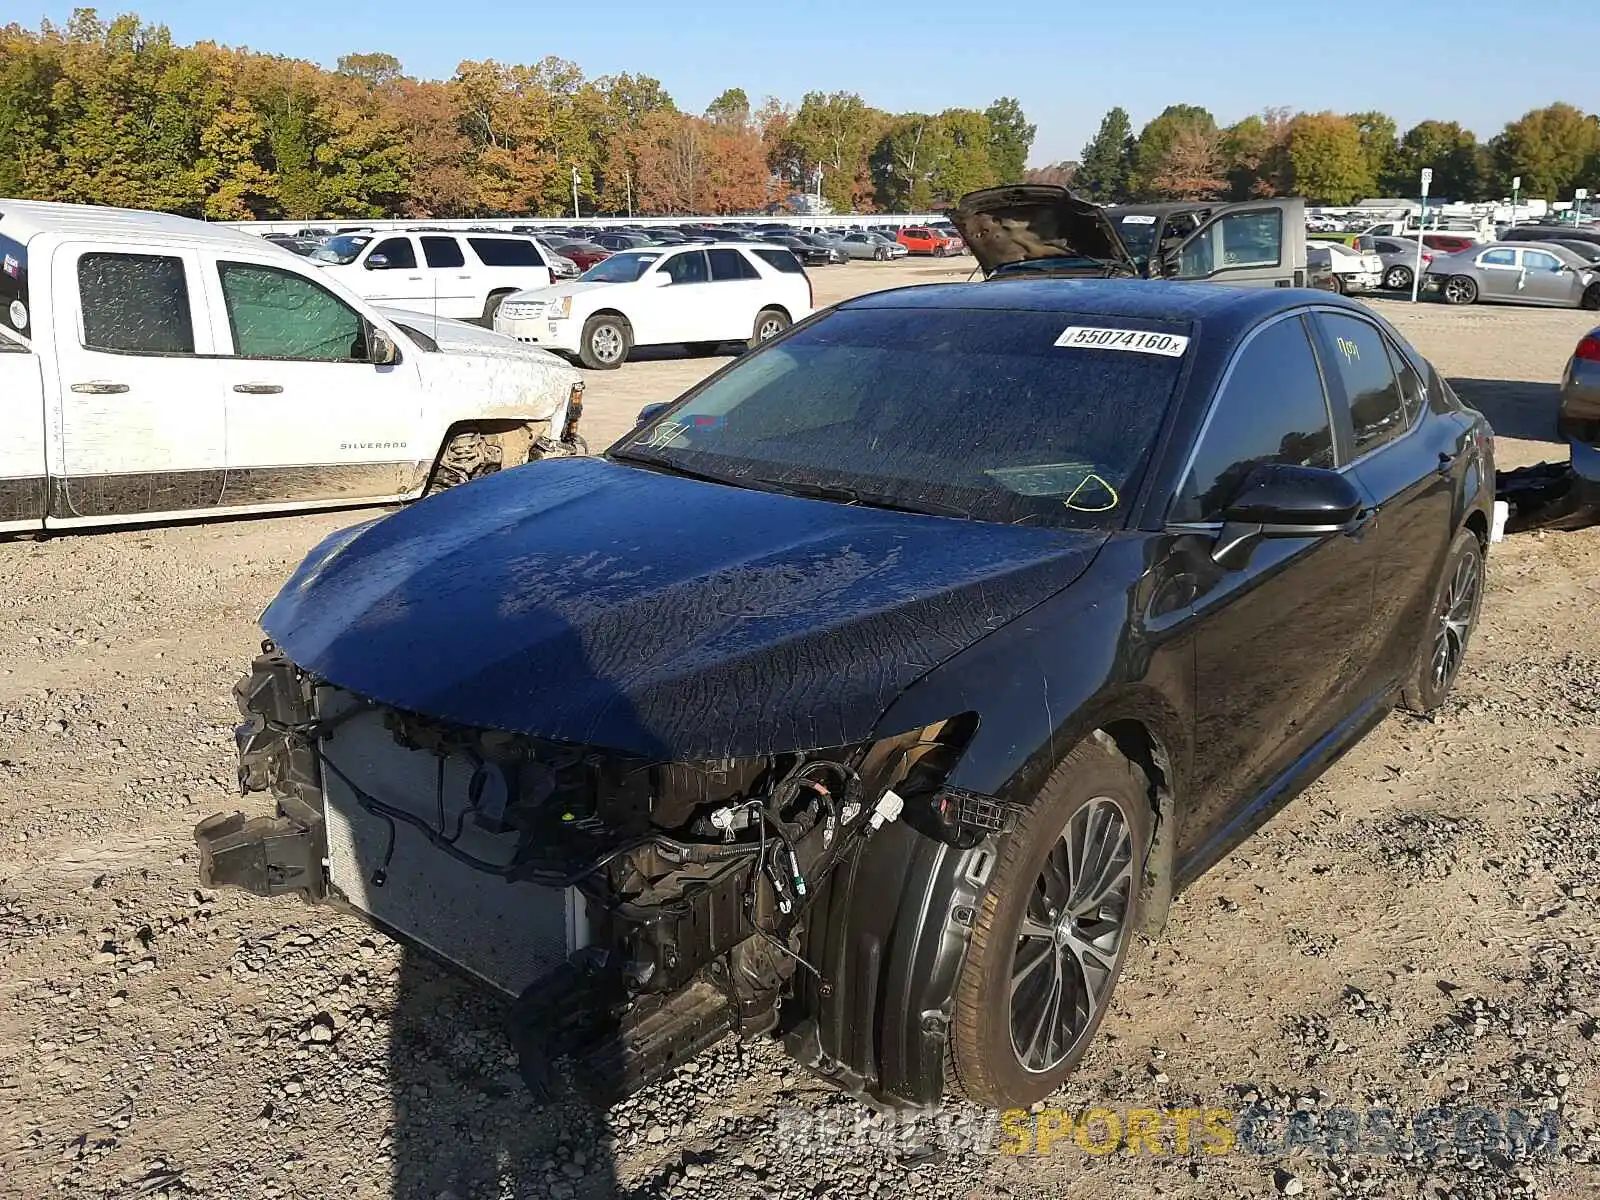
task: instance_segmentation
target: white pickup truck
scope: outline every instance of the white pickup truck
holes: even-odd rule
[[[374,308],[304,259],[249,234],[165,214],[0,199],[0,533],[408,500],[504,466],[576,450],[582,386],[577,372],[550,354],[480,330],[459,337],[453,322]]]

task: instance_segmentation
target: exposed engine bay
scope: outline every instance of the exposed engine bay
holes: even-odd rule
[[[529,1083],[545,1088],[557,1057],[587,1059],[575,1073],[608,1098],[627,1094],[734,1029],[749,1037],[793,1022],[797,975],[808,975],[806,992],[828,986],[806,955],[807,917],[831,874],[888,823],[903,820],[918,832],[952,846],[971,846],[1006,826],[1007,811],[987,798],[947,792],[942,783],[976,725],[968,716],[858,745],[700,762],[656,762],[599,748],[450,724],[377,704],[304,673],[269,643],[235,692],[244,720],[237,733],[241,789],[275,794],[277,817],[217,816],[197,829],[204,879],[268,894],[294,891],[343,906],[517,1001],[514,1027]]]

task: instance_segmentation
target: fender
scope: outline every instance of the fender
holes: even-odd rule
[[[1145,886],[1145,908],[1158,927],[1170,895],[1174,822],[1190,760],[1192,720],[1167,698],[1193,696],[1191,642],[1178,629],[1188,604],[1149,593],[1137,561],[1158,562],[1167,538],[1138,533],[1114,536],[1079,582],[916,681],[883,715],[882,729],[905,729],[972,710],[979,714],[978,727],[946,784],[1017,803],[1027,803],[1049,770],[1082,739],[1106,728],[1122,753],[1129,754],[1118,734],[1141,725],[1160,780],[1157,835]],[[945,1048],[956,982],[995,857],[992,838],[969,850],[957,850],[898,821],[886,826],[829,878],[809,929],[806,955],[820,976],[804,980],[800,1000],[807,1017],[789,1032],[785,1046],[798,1060],[859,1097],[893,1106],[928,1107],[943,1100]],[[1119,631],[1129,611],[1141,614],[1134,637],[1119,644]],[[1050,641],[1049,629],[1074,629],[1072,640]],[[1138,576],[1131,590],[1116,590],[1108,581]]]

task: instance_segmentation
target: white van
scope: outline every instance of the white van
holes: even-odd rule
[[[261,238],[188,219],[139,211],[0,199],[0,532],[112,524],[219,513],[274,511],[410,499],[488,471],[575,449],[582,385],[577,372],[553,356],[483,331],[471,339],[431,327],[427,316],[398,322],[344,289],[333,276]]]
[[[491,322],[503,298],[519,290],[550,286],[553,274],[533,237],[506,233],[416,229],[400,231],[346,233],[332,236],[307,256],[360,296],[377,303],[436,314],[442,317]]]

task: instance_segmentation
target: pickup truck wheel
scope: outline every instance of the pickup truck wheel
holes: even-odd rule
[[[632,347],[631,329],[624,318],[613,314],[596,314],[586,321],[581,334],[579,357],[583,366],[596,370],[617,369],[625,361]]]
[[[1412,270],[1400,264],[1389,268],[1384,277],[1383,282],[1386,289],[1395,291],[1410,290],[1412,283]]]
[[[997,1108],[1026,1107],[1055,1091],[1080,1061],[1108,1009],[1112,991],[1140,922],[1139,895],[1153,828],[1147,781],[1136,766],[1092,740],[1076,746],[1054,770],[1015,829],[1001,838],[991,884],[976,918],[967,957],[957,983],[949,1046],[952,1084],[971,1101]]]
[[[1467,276],[1455,275],[1448,278],[1442,287],[1442,295],[1445,302],[1452,305],[1470,305],[1478,299],[1478,287],[1475,281]]]
[[[792,323],[787,315],[778,310],[769,308],[761,311],[757,316],[749,343],[749,348],[753,349],[785,331]]]

